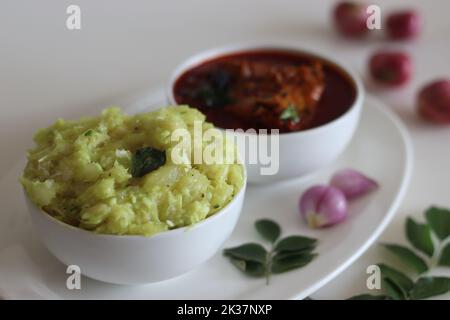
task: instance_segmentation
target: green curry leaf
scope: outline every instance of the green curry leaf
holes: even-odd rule
[[[397,270],[391,267],[384,264],[379,264],[383,280],[384,279],[388,279],[404,292],[409,292],[414,285],[414,283],[408,276]]]
[[[384,247],[398,257],[405,265],[409,267],[415,271],[419,274],[426,272],[428,269],[428,267],[424,260],[420,257],[412,250],[406,247],[394,244],[385,244]]]
[[[244,244],[237,247],[230,248],[224,250],[224,255],[227,256],[246,261],[251,261],[259,263],[266,263],[267,255],[267,251],[261,245],[254,243],[247,243],[249,244]]]
[[[133,177],[141,177],[157,169],[162,166],[166,163],[166,156],[165,151],[159,150],[155,148],[149,147],[144,147],[146,148],[139,149],[135,152],[132,158],[131,173]]]
[[[291,255],[280,258],[275,256],[271,265],[271,271],[274,273],[281,273],[304,266],[308,264],[315,258],[316,254],[308,253],[303,253],[301,254]]]
[[[262,219],[257,221],[256,220],[255,227],[259,234],[267,240],[273,243],[274,242],[278,239],[281,233],[281,229],[279,225],[275,222],[271,220],[266,219]]]
[[[450,210],[436,207],[431,207],[426,211],[425,216],[428,223],[433,231],[437,236],[441,240],[443,240],[450,236]]]
[[[431,230],[430,226],[426,224],[422,224],[415,222],[412,218],[408,218],[406,225],[406,234],[409,241],[415,248],[421,251],[427,255],[431,257],[434,252],[434,247],[433,242],[431,236]]]
[[[317,240],[315,239],[302,236],[289,236],[287,237],[282,239],[277,243],[275,247],[275,251],[296,251],[301,250],[315,246],[317,242]]]
[[[293,121],[291,122],[297,123],[300,121],[300,117],[297,110],[295,106],[291,104],[287,108],[282,111],[279,117],[280,120],[289,121]]]
[[[240,270],[249,276],[258,277],[264,276],[266,273],[266,265],[262,263],[240,259],[232,257],[230,259],[232,264],[234,265]]]
[[[442,294],[447,293],[450,289],[450,278],[446,277],[423,277],[418,280],[415,284],[410,293],[411,299],[423,299]]]
[[[441,251],[438,264],[441,266],[445,266],[450,267],[450,243],[448,243]]]

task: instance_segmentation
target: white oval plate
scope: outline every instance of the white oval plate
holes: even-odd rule
[[[338,275],[365,251],[377,238],[391,220],[406,191],[412,167],[411,143],[404,127],[395,115],[386,107],[371,97],[367,97],[363,111],[360,125],[349,147],[334,165],[314,175],[273,185],[248,187],[245,203],[238,225],[224,247],[230,247],[247,242],[262,241],[254,230],[253,224],[259,218],[270,218],[279,222],[283,229],[282,235],[301,234],[319,239],[318,257],[306,267],[271,277],[270,285],[266,285],[264,279],[249,278],[243,275],[219,252],[207,263],[195,270],[178,278],[159,283],[140,286],[120,286],[103,283],[82,277],[81,290],[68,290],[66,286],[66,268],[47,252],[32,233],[30,222],[23,202],[21,188],[17,181],[24,164],[19,164],[7,175],[0,180],[1,189],[5,198],[0,216],[0,296],[7,298],[61,298],[84,299],[262,299],[303,299],[314,292]],[[379,190],[351,204],[349,218],[345,223],[331,228],[317,231],[308,229],[299,217],[297,205],[299,195],[312,184],[326,183],[335,170],[348,167],[355,168],[378,180],[381,186]],[[132,113],[152,110],[165,105],[166,101],[163,90],[159,89],[121,102],[126,111]]]

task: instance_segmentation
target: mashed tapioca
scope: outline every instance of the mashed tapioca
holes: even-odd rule
[[[242,187],[244,182],[243,166],[236,161],[236,147],[231,143],[223,143],[225,154],[231,155],[232,163],[195,164],[193,160],[194,150],[204,151],[213,141],[194,144],[194,122],[200,123],[200,132],[214,128],[198,110],[184,106],[164,108],[154,112],[131,116],[123,114],[118,108],[107,108],[99,117],[70,121],[58,120],[50,127],[37,132],[35,139],[37,146],[28,153],[28,162],[21,181],[30,199],[39,207],[54,217],[68,224],[96,232],[109,234],[150,235],[171,229],[195,224],[226,206]],[[185,129],[190,133],[191,147],[184,145],[180,149],[186,158],[184,162],[174,161],[172,156],[174,148],[180,148],[179,142],[171,138],[175,129]]]

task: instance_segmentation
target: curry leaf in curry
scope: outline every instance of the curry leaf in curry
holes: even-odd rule
[[[204,83],[197,93],[198,97],[203,100],[204,104],[209,107],[222,107],[230,103],[231,99],[228,93],[230,87],[232,83],[232,78],[231,74],[221,69],[219,69],[209,74],[207,78],[208,82]]]
[[[83,135],[86,136],[92,136],[94,134],[94,130],[92,129],[87,129],[89,130],[85,131]]]
[[[300,117],[296,108],[294,105],[290,104],[287,108],[282,111],[279,117],[281,121],[282,120],[287,121],[291,121],[295,123],[297,123],[300,121]]]
[[[133,177],[141,177],[157,169],[165,164],[166,160],[166,156],[165,151],[162,151],[155,148],[150,147],[146,147],[137,150],[133,155],[132,160],[131,169],[131,173]]]

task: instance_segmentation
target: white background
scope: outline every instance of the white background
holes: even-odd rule
[[[104,106],[131,93],[164,84],[173,68],[189,55],[210,47],[236,42],[262,40],[284,40],[296,45],[305,45],[327,51],[351,64],[366,81],[366,62],[370,53],[377,48],[398,47],[408,51],[414,60],[415,72],[412,82],[404,89],[392,91],[381,90],[368,83],[368,91],[376,95],[399,114],[407,126],[413,139],[415,162],[413,177],[405,199],[396,216],[380,240],[388,242],[404,242],[403,226],[406,216],[411,215],[421,219],[423,210],[432,204],[450,207],[450,127],[438,127],[424,123],[417,115],[415,109],[415,94],[421,85],[437,77],[450,76],[450,1],[443,0],[415,1],[370,1],[381,6],[383,15],[393,8],[417,7],[425,20],[424,32],[418,40],[411,43],[393,43],[385,40],[379,31],[369,39],[357,42],[345,40],[336,35],[330,23],[330,12],[334,1],[266,0],[242,0],[126,1],[62,0],[46,1],[0,0],[0,178],[19,159],[32,144],[31,138],[34,131],[50,124],[56,117],[77,117],[87,114],[95,114]],[[365,270],[368,265],[388,258],[376,244],[348,270],[312,297],[319,298],[340,299],[365,291]],[[66,9],[71,3],[81,6],[82,30],[70,31],[65,28]],[[450,275],[448,271],[442,270],[443,274]]]

